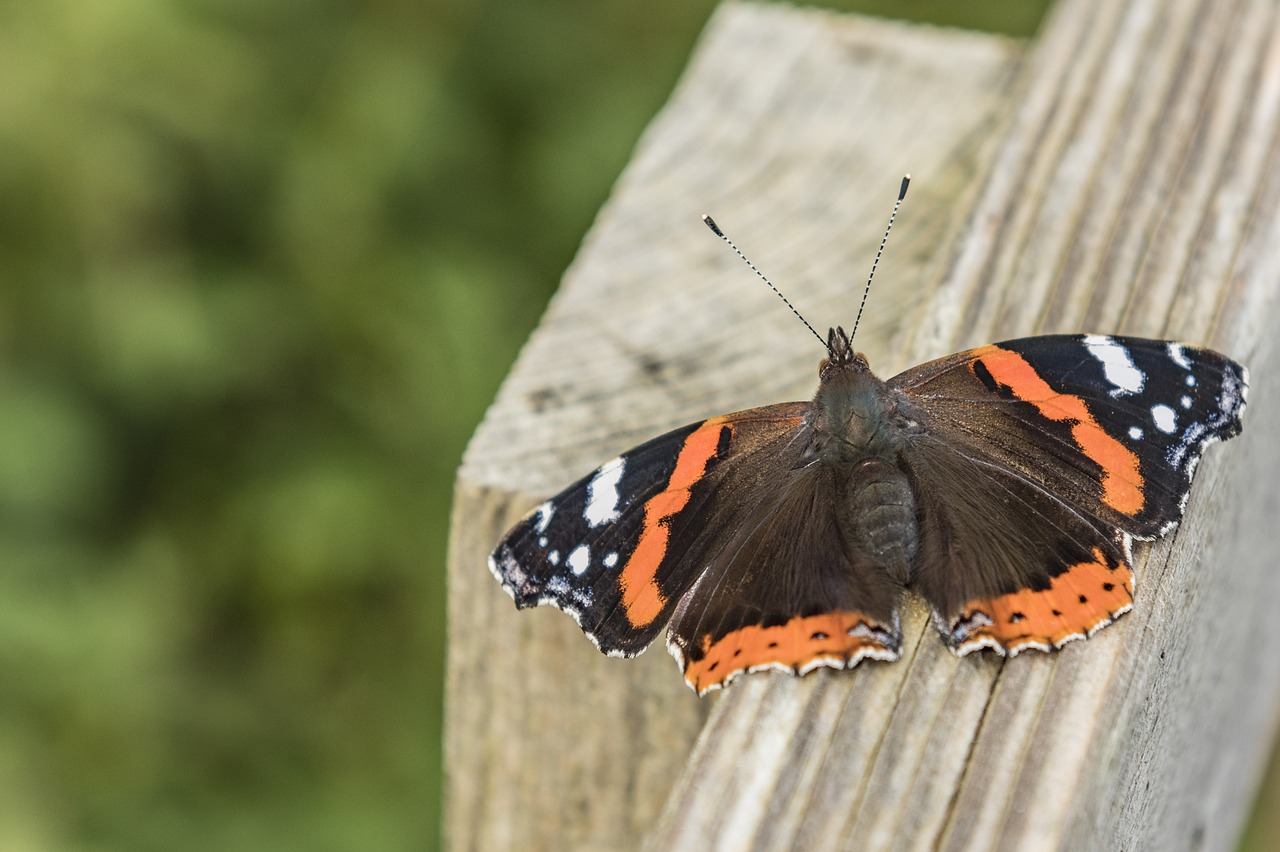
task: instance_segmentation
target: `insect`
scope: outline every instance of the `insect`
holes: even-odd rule
[[[864,659],[897,660],[903,642],[898,608],[908,590],[927,602],[944,643],[960,656],[984,647],[1011,656],[1030,648],[1047,651],[1092,634],[1131,609],[1134,589],[1131,544],[1167,534],[1182,518],[1194,470],[1207,445],[1239,434],[1248,385],[1244,367],[1214,351],[1174,342],[1102,335],[1046,335],[996,343],[930,361],[884,381],[877,377],[840,326],[828,331],[815,397],[714,417],[668,432],[616,457],[537,507],[508,533],[491,555],[488,566],[519,608],[548,604],[568,613],[603,653],[636,656],[668,625],[667,646],[699,696],[749,671],[778,670],[800,675],[820,667],[849,668]],[[904,178],[893,215],[908,189]],[[708,217],[710,227],[737,251]]]

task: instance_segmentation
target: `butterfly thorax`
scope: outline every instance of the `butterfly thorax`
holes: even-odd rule
[[[872,374],[861,357],[851,365],[838,367],[828,364],[810,410],[809,423],[814,435],[811,452],[833,463],[855,463],[869,456],[889,458],[897,454],[901,441],[901,432],[893,426],[891,408],[885,403],[889,397],[883,382]]]
[[[808,416],[808,443],[803,454],[807,464],[822,464],[834,481],[838,523],[848,546],[904,585],[912,577],[917,543],[916,502],[912,486],[899,460],[905,438],[893,393],[871,371],[865,357],[851,352],[841,330],[833,330],[831,356],[821,368],[821,382]]]

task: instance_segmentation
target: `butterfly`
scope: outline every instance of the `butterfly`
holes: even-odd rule
[[[667,646],[699,696],[747,672],[778,670],[800,675],[820,667],[849,668],[864,659],[896,661],[902,649],[901,602],[908,591],[924,599],[945,644],[960,656],[984,647],[1011,656],[1028,649],[1048,651],[1092,634],[1131,609],[1133,600],[1132,542],[1165,536],[1182,518],[1196,464],[1209,444],[1239,434],[1248,387],[1247,370],[1221,353],[1176,342],[1104,335],[1044,335],[991,344],[930,361],[884,381],[877,377],[840,326],[828,331],[815,397],[712,417],[657,437],[614,458],[535,508],[500,541],[488,566],[519,608],[548,604],[567,612],[602,653],[637,656],[667,627]]]

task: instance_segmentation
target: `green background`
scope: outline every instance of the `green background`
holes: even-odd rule
[[[713,4],[674,0],[647,3],[273,0],[43,0],[0,5],[0,850],[424,849],[437,845],[446,525],[453,474],[465,442],[642,130],[667,97]],[[1046,2],[881,1],[832,6],[1025,36],[1034,32]],[[1258,824],[1250,848],[1266,848],[1276,829]]]

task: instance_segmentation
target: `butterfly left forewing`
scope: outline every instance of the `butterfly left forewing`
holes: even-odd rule
[[[801,425],[807,403],[788,403],[708,419],[664,434],[613,459],[533,510],[504,537],[489,559],[490,569],[520,608],[548,604],[569,613],[601,651],[616,656],[635,656],[649,645],[668,620],[677,601],[699,576],[705,555],[732,532],[752,506],[752,495],[768,493],[760,486],[761,460],[785,456],[788,439]]]

